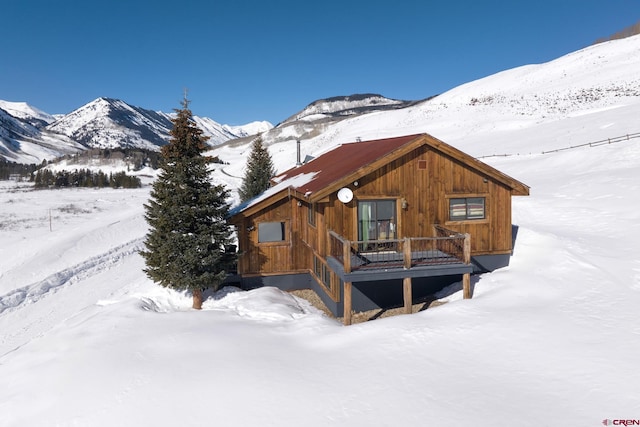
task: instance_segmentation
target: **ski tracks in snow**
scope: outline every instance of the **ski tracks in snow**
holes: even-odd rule
[[[0,358],[6,354],[20,347],[33,338],[52,328],[60,321],[76,313],[63,309],[55,313],[47,309],[45,314],[38,312],[23,316],[18,319],[5,319],[12,314],[18,314],[44,298],[53,294],[66,287],[75,285],[116,266],[142,249],[144,237],[140,237],[118,246],[112,247],[106,252],[92,257],[84,261],[53,274],[40,281],[15,289],[8,293],[0,296],[0,321],[18,321],[25,324],[20,329],[19,336],[0,334]]]
[[[93,257],[78,264],[57,272],[42,280],[32,284],[14,290],[3,296],[0,296],[0,316],[7,310],[18,308],[22,305],[36,302],[51,292],[55,292],[59,288],[66,285],[71,285],[110,268],[117,263],[123,258],[139,251],[142,247],[143,238],[139,238],[116,247],[112,248],[107,252]]]

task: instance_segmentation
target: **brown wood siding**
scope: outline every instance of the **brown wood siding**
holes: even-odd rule
[[[323,258],[329,254],[327,232],[332,230],[350,240],[357,240],[357,200],[386,199],[396,199],[397,238],[433,236],[433,224],[440,224],[450,229],[471,235],[471,254],[508,253],[511,249],[511,193],[509,188],[495,179],[486,176],[460,161],[429,146],[424,145],[377,169],[365,170],[366,174],[357,180],[357,186],[352,182],[346,185],[354,192],[354,200],[345,204],[337,200],[337,189],[316,205],[316,226],[308,224],[308,212],[312,205],[303,200],[287,197],[256,213],[239,225],[239,242],[242,255],[239,260],[239,273],[244,274],[265,274],[313,270],[313,253]],[[485,220],[449,221],[449,199],[457,197],[485,197]],[[258,244],[258,222],[286,221],[287,225],[287,242]],[[407,210],[401,207],[403,198],[408,203]],[[251,227],[256,227],[251,231],[246,231]]]
[[[291,202],[287,197],[271,206],[258,212],[246,221],[242,232],[243,238],[239,240],[241,254],[239,264],[239,274],[247,274],[267,273],[292,270],[293,261],[292,257],[293,225]],[[285,242],[258,243],[258,230],[260,222],[285,222]]]
[[[456,160],[431,148],[423,146],[359,179],[358,186],[348,185],[354,193],[354,199],[346,204],[341,203],[334,194],[330,195],[325,214],[326,227],[351,240],[357,240],[357,200],[363,200],[392,198],[397,200],[397,214],[398,238],[433,236],[433,224],[440,224],[457,231],[471,234],[472,254],[503,253],[511,250],[511,194],[508,188],[485,176]],[[449,197],[472,197],[485,197],[486,220],[449,221]],[[327,247],[311,245],[315,250],[324,255]],[[408,206],[405,211],[401,208],[401,200],[406,199]]]

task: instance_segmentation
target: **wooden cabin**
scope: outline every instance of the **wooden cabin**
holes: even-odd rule
[[[257,197],[231,210],[230,222],[236,227],[238,239],[238,272],[244,288],[274,286],[284,290],[314,289],[336,316],[344,316],[344,323],[349,325],[352,310],[361,311],[404,304],[410,311],[412,299],[430,294],[444,285],[462,280],[466,297],[470,297],[469,278],[471,273],[490,271],[507,265],[513,249],[513,236],[511,218],[511,195],[529,195],[529,187],[486,164],[427,134],[418,134],[344,144],[306,163],[297,166],[273,178],[272,187]]]

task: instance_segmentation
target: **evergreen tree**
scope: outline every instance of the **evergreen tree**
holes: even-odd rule
[[[223,186],[210,183],[208,167],[209,159],[203,155],[207,138],[194,122],[185,96],[181,110],[176,110],[170,142],[162,147],[160,163],[162,169],[152,188],[150,201],[145,206],[145,216],[150,228],[145,241],[146,250],[140,251],[146,262],[145,272],[153,280],[163,286],[192,292],[194,309],[200,309],[202,304],[202,290],[209,288],[218,288],[235,262],[235,254],[225,250],[231,244],[231,231],[225,221],[230,207],[227,202],[228,192]]]
[[[270,179],[275,175],[275,171],[272,159],[268,151],[263,144],[262,138],[260,135],[253,143],[251,152],[247,161],[247,166],[243,180],[239,192],[241,202],[246,201],[260,194],[270,187]]]

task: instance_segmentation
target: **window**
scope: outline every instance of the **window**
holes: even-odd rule
[[[329,289],[331,289],[331,271],[318,257],[314,255],[314,273],[317,278],[322,281],[323,284]]]
[[[362,201],[358,202],[358,239],[362,241],[372,240],[389,239],[395,238],[396,227],[395,223],[396,205],[396,200],[373,200],[369,201]]]
[[[258,243],[271,242],[280,242],[286,240],[285,235],[285,222],[263,222],[258,224]]]
[[[308,224],[314,226],[316,225],[316,205],[317,204],[313,203],[308,206]]]
[[[468,198],[455,198],[449,199],[449,219],[453,221],[484,219],[485,217],[485,197],[470,197]]]

